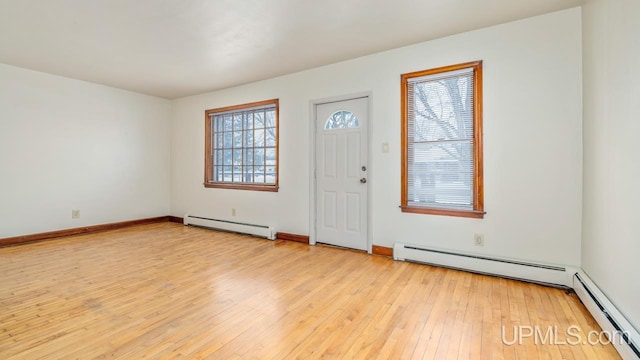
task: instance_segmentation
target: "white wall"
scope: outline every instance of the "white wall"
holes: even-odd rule
[[[6,65],[0,63],[0,238],[142,218],[167,215],[169,210],[170,102],[166,100]],[[71,209],[81,209],[80,219],[71,219]]]
[[[584,69],[584,182],[582,265],[584,270],[636,328],[640,332],[640,287],[636,278],[640,271],[640,238],[634,229],[640,220],[640,161],[638,157],[638,136],[640,132],[640,67],[640,31],[637,20],[640,13],[640,3],[636,0],[609,0],[605,1],[592,1],[586,4],[583,11]]]
[[[309,235],[309,104],[311,100],[365,91],[372,91],[371,123],[373,127],[370,184],[373,188],[373,197],[370,201],[373,220],[373,244],[390,247],[397,241],[527,260],[576,265],[580,262],[582,168],[581,85],[581,11],[576,8],[419,44],[260,82],[175,100],[172,105],[172,167],[171,214],[178,216],[187,213],[231,219],[231,208],[237,208],[236,220],[275,225],[278,231]],[[407,72],[479,59],[484,60],[485,198],[487,215],[484,220],[400,213],[400,202],[400,74]],[[271,98],[280,98],[280,191],[275,193],[203,188],[204,110]],[[485,233],[485,247],[473,247],[473,232]],[[389,141],[391,152],[382,154],[380,145]]]

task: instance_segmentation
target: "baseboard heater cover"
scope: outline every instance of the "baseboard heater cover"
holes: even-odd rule
[[[606,334],[611,335],[609,339],[623,359],[640,359],[640,334],[628,321],[622,314],[587,275],[581,271],[577,271],[574,276],[573,286],[574,290],[582,302]]]
[[[270,226],[244,223],[218,219],[214,219],[210,218],[186,214],[183,219],[184,225],[189,225],[219,230],[239,233],[252,235],[269,239],[270,240],[275,240],[276,236],[276,232],[274,228]]]
[[[572,286],[572,278],[573,272],[565,267],[552,265],[526,262],[515,260],[489,257],[481,255],[456,252],[401,243],[395,243],[393,252],[394,260],[408,261],[429,264],[479,273],[498,276],[559,287],[568,288]]]

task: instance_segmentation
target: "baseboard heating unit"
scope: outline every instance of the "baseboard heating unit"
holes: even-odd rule
[[[600,326],[610,342],[616,349],[623,359],[640,359],[640,334],[590,279],[587,275],[580,271],[574,275],[573,289],[576,293],[582,302]]]
[[[444,250],[433,249],[409,244],[395,243],[393,253],[394,259],[434,265],[478,273],[498,276],[559,287],[572,287],[573,270],[560,266],[532,263],[514,260],[488,257],[480,255],[460,253]]]
[[[215,219],[191,215],[186,214],[183,218],[184,225],[189,225],[213,229],[239,233],[252,235],[265,238],[272,240],[275,240],[276,236],[276,232],[273,227],[270,226],[244,223],[225,220]]]

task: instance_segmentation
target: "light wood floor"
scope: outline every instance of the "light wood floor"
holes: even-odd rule
[[[0,248],[0,359],[139,359],[143,358],[226,359],[313,359],[317,358],[356,359],[516,359],[598,359],[619,358],[612,346],[534,344],[533,338],[526,339],[522,345],[506,345],[502,343],[503,325],[506,340],[512,341],[516,325],[547,327],[557,325],[560,341],[571,324],[578,326],[583,334],[600,329],[575,295],[558,289],[423,265],[412,264],[352,251],[283,241],[271,241],[166,223],[162,223],[11,247]]]

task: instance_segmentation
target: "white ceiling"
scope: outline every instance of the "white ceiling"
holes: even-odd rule
[[[171,99],[269,78],[423,41],[580,5],[583,0],[327,0],[321,1],[299,0],[0,0],[0,62],[8,64]]]

